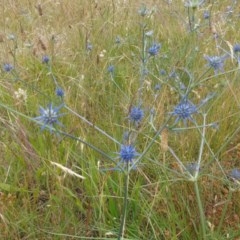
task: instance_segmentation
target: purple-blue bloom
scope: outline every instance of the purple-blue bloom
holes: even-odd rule
[[[139,107],[135,107],[137,106],[133,107],[132,107],[129,114],[129,118],[131,121],[139,123],[143,118],[144,117],[144,113],[142,109]]]
[[[159,71],[159,74],[163,76],[167,74],[166,70],[162,69]]]
[[[235,53],[240,52],[240,44],[236,44],[233,46],[233,50]]]
[[[121,43],[121,39],[118,35],[115,39],[115,43],[118,44],[120,44]]]
[[[48,55],[44,55],[43,57],[42,55],[42,63],[48,64],[50,60],[49,56]]]
[[[208,66],[214,69],[215,74],[217,74],[219,71],[222,72],[224,71],[224,66],[225,60],[226,60],[228,56],[227,55],[219,56],[212,56],[204,55],[204,57],[208,62]]]
[[[150,14],[151,11],[147,9],[148,8],[144,5],[142,6],[141,7],[138,11],[139,14],[143,17],[144,17],[149,14]]]
[[[119,155],[121,159],[121,161],[122,161],[126,163],[132,163],[133,159],[139,154],[136,151],[134,146],[130,145],[122,145],[120,150]]]
[[[192,114],[197,113],[197,109],[198,109],[195,105],[185,98],[174,108],[173,112],[171,112],[172,115],[177,117],[175,123],[180,122],[178,121],[183,120],[186,125],[186,120],[194,121],[192,117]]]
[[[209,19],[210,17],[210,13],[207,9],[206,11],[204,11],[203,15],[204,19]]]
[[[156,56],[161,48],[161,44],[157,43],[155,43],[148,49],[148,53],[151,55],[149,56]]]
[[[115,69],[114,65],[110,65],[109,67],[108,65],[107,71],[112,74],[113,72],[114,74]]]
[[[88,41],[86,47],[87,51],[91,51],[93,49],[93,45],[89,42]]]
[[[56,95],[60,97],[64,97],[64,90],[62,88],[58,87],[56,90]]]
[[[154,87],[155,92],[156,91],[159,91],[161,88],[161,84],[156,84]]]
[[[44,108],[40,106],[39,113],[40,111],[40,116],[33,118],[38,121],[42,124],[41,130],[44,130],[46,127],[47,126],[51,128],[55,125],[55,124],[62,125],[58,120],[58,118],[62,116],[64,114],[59,114],[59,111],[63,105],[58,106],[53,108],[52,104],[50,103],[47,108],[44,109]],[[50,128],[50,133],[51,131],[51,129]]]
[[[149,73],[148,69],[145,67],[146,68],[142,69],[142,74],[141,72],[142,76],[147,76]]]
[[[13,68],[14,68],[12,64],[6,63],[4,64],[3,65],[3,69],[5,72],[9,72],[13,70]]]
[[[232,169],[233,170],[229,173],[229,177],[235,180],[240,180],[240,169],[237,169],[236,168]]]

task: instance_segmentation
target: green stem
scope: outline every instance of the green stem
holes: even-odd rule
[[[171,114],[166,121],[159,129],[155,134],[153,138],[151,140],[149,144],[145,147],[143,152],[142,153],[135,161],[135,167],[139,161],[146,155],[148,151],[155,142],[157,138],[166,127],[172,116]],[[130,170],[134,167],[132,165],[129,170]]]
[[[233,191],[230,190],[228,194],[228,197],[223,210],[221,216],[221,218],[219,224],[217,228],[217,233],[219,233],[221,229],[222,225],[226,215],[226,211],[227,211],[230,200],[231,200]]]
[[[206,132],[206,118],[207,114],[203,114],[203,125],[204,127],[202,128],[202,132],[200,132],[201,136],[201,141],[200,146],[198,159],[197,166],[199,168],[201,164],[202,156],[204,147],[204,143],[206,142],[205,136]],[[199,170],[197,170],[194,175],[195,179],[197,179],[199,172]]]
[[[54,128],[38,121],[33,118],[30,117],[22,113],[15,110],[9,106],[4,104],[0,102],[0,107],[2,107],[11,112],[14,113],[18,114],[20,116],[24,117],[24,118],[36,123],[42,126],[44,125],[45,128],[50,130],[58,134],[60,134],[69,138],[80,142],[97,152],[106,158],[110,160],[114,163],[116,163],[109,155],[93,145],[89,143],[78,137],[76,137],[70,134]]]
[[[146,69],[146,65],[147,61],[146,56],[145,50],[146,52],[146,42],[145,29],[145,25],[146,24],[142,23],[142,47],[141,64],[139,84],[138,95],[138,99],[137,101],[138,105],[141,105],[142,94],[143,86],[145,78],[145,74],[144,72]]]
[[[127,213],[128,199],[128,195],[129,179],[129,165],[127,162],[127,170],[125,174],[124,192],[123,207],[121,223],[118,236],[118,240],[122,240],[124,237],[124,233],[126,218]]]
[[[124,96],[125,98],[129,98],[128,97],[118,84],[115,80],[114,75],[113,73],[110,73],[110,76],[111,80],[118,89]]]
[[[200,196],[199,188],[198,186],[198,182],[196,181],[194,181],[194,185],[195,193],[197,198],[197,202],[199,210],[200,215],[201,229],[202,235],[202,239],[204,240],[208,239],[206,237],[206,221],[204,212],[202,202]]]
[[[69,107],[66,105],[64,105],[65,108],[73,114],[79,118],[92,127],[96,130],[101,133],[105,136],[112,140],[114,142],[120,145],[121,145],[121,143],[111,136],[104,131],[100,128],[95,125],[91,122],[89,121],[84,117],[77,113]]]

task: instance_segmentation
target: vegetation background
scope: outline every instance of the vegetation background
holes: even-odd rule
[[[240,174],[231,178],[231,170],[240,168],[239,121],[239,78],[238,51],[234,51],[234,44],[239,43],[240,6],[238,1],[224,0],[209,0],[196,7],[188,4],[201,1],[161,0],[136,1],[124,0],[43,0],[39,1],[19,0],[0,0],[0,61],[2,65],[0,82],[0,239],[184,239],[240,239],[240,209],[238,185]],[[115,166],[108,158],[117,160],[124,135],[128,130],[132,133],[131,137],[137,152],[141,155],[147,149],[136,169],[129,172],[128,201],[123,237],[118,236],[123,210],[125,172],[110,170]],[[215,95],[194,116],[195,121],[177,122],[172,118],[156,137],[155,134],[167,121],[181,97],[182,85],[191,86],[189,96],[193,103],[199,106],[209,93]],[[43,130],[36,120],[41,105],[44,109],[51,102],[55,108],[64,102],[65,106],[59,111],[64,114],[58,119],[61,124],[52,132],[46,126]],[[188,178],[182,166],[199,160],[199,150],[201,154],[201,165],[198,179]],[[216,73],[204,56],[218,56],[227,55],[223,70]],[[140,125],[135,126],[128,118],[131,108],[139,104],[145,113]],[[147,63],[143,61],[144,52],[154,43],[161,43],[161,49],[157,55],[147,58]],[[58,85],[64,90],[64,96],[58,97],[55,92]],[[6,72],[6,64],[11,64],[14,68]],[[147,65],[148,72],[142,73],[143,65]],[[47,55],[49,62],[42,61]],[[204,137],[201,129],[206,130]],[[201,150],[202,142],[206,147]],[[180,163],[176,159],[178,155]]]

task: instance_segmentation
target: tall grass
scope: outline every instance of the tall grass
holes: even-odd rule
[[[102,1],[72,0],[36,2],[24,0],[8,1],[2,0],[0,24],[0,58],[2,67],[0,81],[0,153],[0,239],[203,239],[238,239],[240,235],[239,226],[239,181],[240,177],[239,150],[239,52],[236,47],[240,40],[238,36],[239,22],[238,3],[234,1],[207,1],[199,6],[184,4],[184,1],[130,1],[122,0]],[[202,1],[185,1],[196,4]]]

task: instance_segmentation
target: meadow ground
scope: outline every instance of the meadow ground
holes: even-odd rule
[[[240,127],[239,123],[240,113],[240,35],[240,2],[232,0],[187,1],[175,0],[142,1],[118,0],[43,0],[39,1],[21,0],[1,0],[0,29],[0,180],[0,239],[124,239],[129,240],[178,239],[185,240],[200,239],[211,240],[240,239],[240,204],[239,200],[240,176]]]

